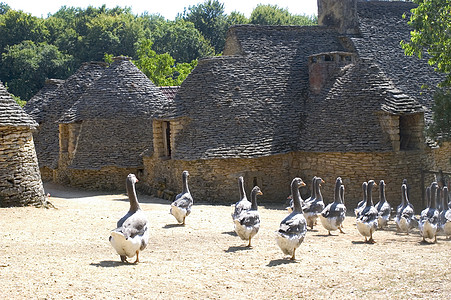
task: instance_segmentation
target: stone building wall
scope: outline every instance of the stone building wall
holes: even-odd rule
[[[239,197],[237,185],[237,178],[242,175],[245,179],[246,191],[249,193],[254,183],[262,187],[263,195],[259,198],[261,203],[276,205],[282,208],[285,204],[286,198],[290,193],[289,185],[292,179],[297,176],[301,177],[308,186],[301,191],[304,199],[310,195],[311,180],[313,176],[321,176],[325,181],[321,190],[326,202],[332,201],[334,184],[337,176],[341,176],[345,185],[345,200],[348,210],[352,210],[362,198],[361,186],[363,182],[372,179],[378,184],[382,178],[386,184],[386,197],[392,206],[397,206],[401,200],[401,190],[402,180],[406,178],[410,187],[410,199],[418,214],[424,207],[422,193],[421,171],[441,165],[445,169],[450,170],[449,158],[446,164],[446,155],[450,153],[448,147],[428,153],[420,150],[372,153],[339,153],[335,152],[325,153],[297,152],[252,159],[219,159],[186,161],[178,160],[161,160],[148,157],[144,158],[145,171],[142,176],[145,182],[149,186],[148,191],[156,196],[169,199],[181,191],[181,172],[186,169],[190,172],[189,185],[195,201],[214,203],[230,204],[236,202]],[[375,205],[379,199],[379,190],[376,186],[373,190],[373,199]],[[425,183],[431,178],[425,178]]]
[[[125,179],[129,173],[133,173],[140,177],[140,171],[135,168],[104,167],[99,170],[87,170],[67,169],[63,169],[64,175],[62,175],[60,169],[56,170],[55,182],[61,184],[77,187],[90,190],[125,191]]]
[[[13,127],[0,127],[0,163],[2,171],[0,174],[0,206],[3,207],[22,205],[21,206],[32,205],[41,206],[44,202],[45,196],[38,165],[37,158],[34,146],[32,133],[29,128]]]

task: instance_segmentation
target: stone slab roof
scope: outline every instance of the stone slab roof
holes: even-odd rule
[[[169,104],[167,99],[159,89],[128,59],[121,58],[114,61],[111,66],[104,70],[101,77],[95,81],[61,117],[58,122],[64,124],[77,123],[81,122],[81,130],[78,137],[77,147],[70,168],[79,169],[97,169],[110,166],[125,167],[142,167],[142,159],[140,155],[147,149],[153,149],[153,137],[152,122],[154,118],[161,118],[165,114]]]
[[[15,101],[12,97],[7,91],[3,84],[0,81],[0,127],[26,127],[31,129],[35,129],[38,125],[31,116],[27,114]]]
[[[235,55],[211,58],[200,60],[198,65],[183,83],[174,101],[179,114],[189,117],[190,121],[177,136],[174,154],[174,158],[193,159],[247,157],[257,157],[296,150],[297,142],[296,137],[301,125],[300,119],[303,114],[303,104],[308,92],[308,56],[314,53],[345,50],[334,30],[323,27],[308,28],[293,26],[265,26],[241,25],[232,28],[228,35],[234,35],[241,51],[235,52],[229,49],[229,54],[245,53],[241,55]]]
[[[39,129],[34,134],[35,145],[40,167],[45,166],[54,169],[57,167],[59,152],[59,129],[58,120],[66,110],[70,108],[86,90],[89,86],[101,76],[107,64],[100,62],[84,63],[75,73],[63,82],[56,80],[51,80],[47,82],[46,86],[28,101],[24,108],[39,124]]]
[[[342,152],[355,151],[359,152],[378,151],[387,151],[392,150],[391,143],[382,129],[378,115],[382,112],[394,115],[404,115],[421,113],[425,110],[416,100],[396,89],[394,85],[381,70],[378,65],[371,60],[360,60],[353,64],[348,65],[341,70],[336,79],[331,81],[330,86],[325,88],[320,95],[312,97],[306,107],[309,112],[300,135],[298,148],[307,151],[315,151],[319,152],[330,151]]]
[[[404,93],[414,98],[426,107],[425,118],[430,119],[430,110],[433,102],[432,99],[433,92],[421,88],[424,84],[434,87],[443,79],[443,75],[434,71],[432,67],[428,65],[426,58],[421,60],[414,56],[406,56],[400,45],[401,40],[410,41],[410,35],[411,27],[407,24],[411,9],[416,7],[415,3],[400,1],[366,1],[368,2],[357,2],[359,22],[359,28],[362,36],[352,38],[355,47],[359,56],[372,59],[379,65],[381,69],[394,84],[399,89]],[[403,14],[408,16],[403,20]]]

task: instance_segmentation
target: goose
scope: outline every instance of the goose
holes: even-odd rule
[[[434,243],[437,242],[436,235],[437,237],[437,229],[439,221],[439,212],[437,208],[437,198],[440,199],[440,188],[438,188],[437,182],[433,182],[430,187],[430,195],[432,196],[428,201],[428,206],[421,212],[419,221],[418,226],[421,234],[423,238],[423,242],[426,242],[426,238],[430,239],[434,239]],[[426,196],[429,198],[429,195]]]
[[[295,253],[296,249],[300,246],[304,239],[307,231],[306,220],[304,216],[301,204],[301,199],[299,189],[306,184],[300,179],[302,178],[296,177],[292,181],[290,186],[294,204],[293,211],[286,217],[281,221],[278,231],[276,231],[276,240],[278,245],[282,251],[286,255],[291,255],[291,260],[295,260]]]
[[[410,230],[416,226],[416,221],[414,218],[414,209],[413,205],[409,202],[407,194],[407,188],[406,184],[402,184],[401,191],[402,196],[401,205],[403,206],[398,207],[397,214],[395,218],[395,222],[397,225],[397,232],[406,232],[408,235]]]
[[[145,249],[148,243],[149,237],[148,224],[148,220],[144,212],[140,208],[136,194],[135,185],[138,180],[134,174],[129,174],[126,179],[126,188],[130,204],[129,211],[117,223],[117,228],[112,231],[110,235],[109,240],[113,247],[120,256],[122,262],[128,262],[126,257],[130,258],[136,255],[136,259],[134,263],[139,263],[139,252]]]
[[[451,236],[451,208],[449,207],[448,198],[448,188],[445,186],[443,189],[443,210],[441,213],[441,229],[445,235],[448,240]]]
[[[251,248],[251,239],[258,233],[260,226],[260,216],[258,211],[257,200],[257,196],[263,194],[258,186],[255,186],[251,192],[251,208],[248,210],[243,210],[239,216],[234,220],[235,226],[235,231],[239,237],[243,240],[247,240],[249,242],[247,247]]]
[[[323,199],[320,188],[322,182],[323,184],[324,182],[323,178],[317,177],[315,179],[315,185],[316,195],[315,199],[305,202],[302,208],[304,213],[304,216],[310,229],[313,229],[313,227],[316,223],[319,214],[321,213],[325,206],[323,200]]]
[[[315,200],[316,196],[316,189],[315,187],[316,177],[315,175],[312,179],[311,192],[311,196],[308,198],[304,200],[301,197],[301,206],[304,207],[305,203],[310,202]],[[292,196],[291,194],[288,198],[290,199],[290,204],[287,208],[287,209],[290,214],[293,210],[293,201]]]
[[[367,182],[363,182],[362,185],[363,197],[361,201],[359,202],[357,206],[354,210],[356,218],[357,218],[360,212],[362,211],[366,204],[367,198]]]
[[[410,199],[410,185],[407,184],[407,179],[403,179],[402,184],[405,184],[406,186],[406,198],[409,199]],[[402,200],[400,205],[398,205],[396,213],[398,214],[401,209],[403,208],[404,204],[404,203]]]
[[[342,201],[342,192],[344,196],[344,185],[342,185],[342,181],[341,177],[337,177],[335,187],[334,197],[334,201],[326,206],[323,210],[319,216],[321,222],[324,228],[328,230],[328,234],[331,235],[331,231],[338,230],[342,233],[344,233],[342,230],[342,224],[345,218],[346,208]]]
[[[182,173],[182,182],[183,186],[182,188],[182,192],[176,196],[175,200],[172,202],[170,212],[176,219],[179,224],[185,225],[185,221],[186,217],[190,214],[193,203],[193,199],[189,190],[188,186],[188,182],[189,172],[185,170]]]
[[[392,210],[390,205],[386,199],[385,194],[385,184],[384,180],[380,180],[379,185],[379,201],[375,206],[378,212],[378,229],[382,229],[387,226],[388,222],[390,218],[391,210]]]
[[[232,214],[232,219],[234,220],[238,218],[242,211],[243,211],[251,209],[251,203],[247,198],[244,187],[244,179],[241,175],[238,179],[238,183],[240,196],[240,200],[234,204],[234,210]]]
[[[360,212],[358,217],[356,221],[356,225],[358,230],[361,235],[365,237],[365,242],[371,243],[375,243],[373,238],[373,234],[376,230],[378,226],[378,214],[377,210],[374,206],[372,198],[372,189],[375,183],[374,180],[369,180],[367,188],[367,201],[365,206],[361,212]],[[367,236],[369,238],[367,241]]]

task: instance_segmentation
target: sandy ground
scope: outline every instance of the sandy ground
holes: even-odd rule
[[[423,244],[417,230],[410,235],[396,234],[392,221],[389,230],[375,232],[376,245],[364,243],[355,226],[355,220],[350,214],[345,221],[345,233],[327,237],[327,231],[320,225],[308,232],[304,242],[297,251],[297,262],[289,261],[277,246],[274,233],[286,213],[283,203],[278,207],[259,207],[262,221],[260,231],[253,241],[253,248],[249,249],[234,233],[230,206],[216,206],[195,204],[185,227],[178,226],[169,212],[169,202],[138,194],[142,209],[149,215],[151,234],[149,246],[140,254],[140,264],[123,264],[108,242],[109,232],[128,209],[128,197],[124,194],[106,194],[83,191],[46,184],[46,191],[51,194],[50,200],[58,209],[26,208],[0,208],[0,298],[7,299],[194,299],[344,299],[401,299],[428,298],[451,299],[451,241],[439,236],[437,244]]]

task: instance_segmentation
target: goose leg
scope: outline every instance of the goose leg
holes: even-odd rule
[[[121,258],[121,262],[125,263],[128,262],[127,259],[128,258],[124,255],[125,256],[121,255],[120,258]]]
[[[251,244],[251,237],[249,237],[249,242],[247,246],[245,247],[251,248],[252,247]]]
[[[332,235],[330,231],[328,231],[328,235],[331,236]]]
[[[342,227],[337,228],[339,229],[340,233],[345,234],[345,233],[342,229]]]
[[[137,250],[136,253],[136,259],[134,263],[135,263],[135,264],[139,262],[139,250]]]
[[[293,254],[291,258],[289,259],[291,260],[295,260],[295,254],[296,248],[293,249]]]

